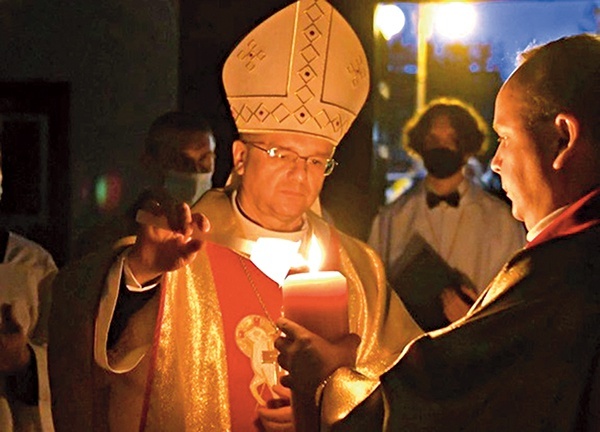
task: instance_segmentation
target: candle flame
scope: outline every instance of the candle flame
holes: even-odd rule
[[[318,241],[316,237],[313,235],[310,242],[308,250],[307,263],[310,272],[318,272],[322,265],[323,257],[323,253]]]

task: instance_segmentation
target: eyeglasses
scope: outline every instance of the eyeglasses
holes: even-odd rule
[[[333,171],[338,162],[331,158],[326,158],[315,156],[310,156],[304,157],[291,150],[275,147],[265,149],[254,142],[244,141],[244,143],[264,152],[273,160],[286,165],[291,166],[299,159],[305,161],[308,171],[326,176],[330,175]]]

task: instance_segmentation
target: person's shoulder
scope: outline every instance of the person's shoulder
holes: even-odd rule
[[[198,202],[197,201],[191,209],[192,213],[200,213],[208,219],[211,225],[211,230],[218,229],[219,232],[226,232],[233,230],[237,222],[233,215],[232,198],[231,198],[233,191],[227,188],[214,188],[205,192]],[[215,226],[215,221],[219,222]]]
[[[204,213],[208,209],[210,209],[214,207],[229,206],[231,201],[231,194],[233,193],[233,189],[227,188],[212,188],[204,193],[202,196],[191,208],[192,212],[199,212]]]
[[[48,253],[45,248],[38,243],[22,235],[16,233],[12,231],[9,231],[9,242],[13,244],[16,247],[21,248],[25,250],[34,250],[39,251],[43,253]]]
[[[419,197],[424,193],[424,178],[416,178],[410,186],[401,194],[393,201],[380,207],[379,212],[380,215],[385,214],[393,214],[402,211],[408,204],[412,202]]]
[[[104,280],[110,269],[119,259],[127,248],[132,245],[135,239],[134,237],[125,237],[120,242],[113,244],[104,244],[95,251],[80,257],[74,257],[67,261],[59,270],[54,285],[60,291],[78,293],[77,296],[82,297],[82,292],[95,292],[95,288],[91,289],[87,285],[99,285],[100,281]]]
[[[21,264],[40,265],[47,267],[50,269],[56,269],[56,265],[52,256],[43,246],[36,242],[12,231],[9,231],[8,241],[5,259],[5,262],[17,263]]]
[[[574,229],[571,233],[554,237],[547,241],[541,242],[540,241],[539,246],[531,247],[531,251],[543,246],[549,248],[554,247],[561,248],[565,248],[569,247],[573,250],[580,249],[592,258],[600,262],[600,223],[590,223],[590,225],[581,229]],[[575,252],[573,256],[581,255],[581,252]]]
[[[555,281],[568,279],[569,283],[563,284],[569,296],[582,294],[575,286],[584,286],[588,288],[588,292],[593,294],[594,301],[598,304],[600,300],[597,294],[600,283],[600,223],[575,233],[557,237],[528,248],[523,251],[524,255],[531,259],[535,268],[539,262],[539,267],[545,269],[539,274],[548,275]]]
[[[341,245],[351,258],[354,263],[360,262],[364,263],[369,262],[380,261],[380,258],[376,251],[368,244],[360,239],[345,233],[336,229]]]
[[[89,227],[78,234],[71,255],[74,260],[96,252],[100,249],[111,246],[120,239],[126,237],[136,234],[136,226],[134,218],[129,214],[120,213],[112,216]]]

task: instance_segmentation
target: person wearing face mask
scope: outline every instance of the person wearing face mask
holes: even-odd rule
[[[184,202],[191,206],[197,202],[204,193],[212,187],[212,177],[215,165],[215,152],[216,142],[210,125],[205,118],[197,114],[180,111],[169,111],[156,118],[152,123],[146,135],[145,146],[140,161],[149,182],[144,190],[124,214],[110,220],[106,223],[91,228],[79,235],[70,258],[77,259],[95,251],[102,245],[111,246],[121,239],[134,235],[137,229],[135,216],[142,203],[148,200],[148,196],[160,196],[163,201]]]
[[[524,230],[521,224],[511,216],[510,209],[505,203],[483,190],[478,181],[467,174],[466,167],[470,158],[485,150],[488,128],[481,116],[471,107],[458,99],[442,98],[432,101],[421,111],[408,121],[403,131],[404,146],[409,152],[422,159],[428,174],[391,204],[383,207],[373,221],[369,243],[382,257],[390,283],[396,289],[414,318],[425,331],[443,327],[464,315],[478,294],[482,292],[510,255],[524,244]]]
[[[145,150],[142,156],[142,164],[150,173],[154,173],[155,181],[151,188],[162,187],[175,200],[193,206],[203,194],[212,187],[212,176],[214,171],[215,149],[215,139],[210,126],[205,119],[195,114],[174,111],[165,113],[156,119],[151,125],[147,136]]]

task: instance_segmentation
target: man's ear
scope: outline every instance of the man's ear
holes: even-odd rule
[[[555,170],[563,169],[577,153],[579,149],[578,143],[581,135],[580,124],[577,118],[571,114],[561,113],[556,116],[554,123],[555,129],[557,133],[558,144],[557,153],[552,165]]]
[[[245,168],[245,161],[247,157],[248,150],[246,145],[240,140],[235,140],[232,145],[233,167],[233,171],[238,175],[243,175]]]

